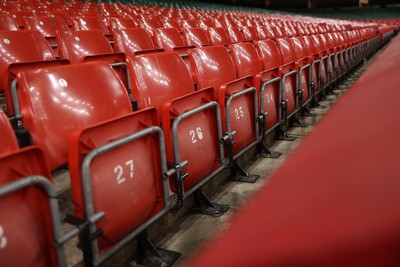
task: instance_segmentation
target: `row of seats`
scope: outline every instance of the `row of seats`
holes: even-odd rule
[[[229,224],[228,230],[198,250],[197,255],[193,259],[186,262],[187,266],[199,267],[204,266],[362,266],[376,267],[381,266],[398,266],[400,262],[398,256],[400,236],[399,188],[400,126],[393,122],[398,120],[399,108],[397,101],[400,96],[398,66],[400,59],[400,39],[398,35],[391,43],[376,59],[307,138],[276,173],[269,178],[267,184],[240,210]],[[382,134],[387,131],[391,133],[391,138],[382,138]],[[309,168],[311,161],[313,165],[311,173]]]
[[[195,194],[195,205],[203,205],[206,200],[201,191],[203,185],[224,169],[230,168],[236,179],[257,178],[242,171],[236,162],[237,158],[256,144],[260,154],[271,157],[271,152],[263,144],[264,135],[275,129],[279,130],[282,138],[287,138],[284,131],[288,119],[298,120],[300,114],[306,113],[309,102],[321,95],[338,79],[381,45],[380,36],[369,24],[364,28],[354,30],[341,28],[307,34],[291,34],[273,37],[240,39],[241,33],[252,26],[243,26],[235,42],[231,40],[223,27],[169,28],[156,27],[150,32],[143,28],[121,26],[111,34],[100,29],[75,31],[69,28],[59,29],[52,48],[40,31],[23,29],[0,31],[0,67],[7,106],[7,115],[0,111],[0,131],[6,136],[1,141],[0,162],[2,171],[0,179],[1,211],[6,213],[0,217],[0,266],[52,266],[66,264],[62,246],[69,239],[80,233],[84,249],[85,263],[99,265],[133,238],[142,235],[145,229],[171,209],[177,209],[188,196]],[[59,223],[60,219],[50,172],[67,164],[69,168],[75,217],[68,221],[79,221],[77,228],[65,234],[60,231]],[[77,6],[83,11],[98,10],[99,5],[90,2]],[[213,215],[219,215],[228,207],[211,204]],[[19,234],[30,236],[31,242],[21,249]],[[210,43],[186,43],[191,32],[193,40],[209,38]],[[219,43],[211,38],[214,32],[226,36],[226,41]],[[11,13],[16,9],[27,2],[9,4]],[[26,5],[49,6],[54,4],[38,1]],[[22,250],[30,253],[25,257],[14,257],[15,253]],[[150,12],[169,12],[168,9],[146,8]],[[111,8],[130,9],[131,5],[117,4]],[[176,11],[186,15],[206,13],[194,11]],[[19,204],[9,208],[8,196]],[[53,232],[41,235],[43,228],[50,229],[53,224]],[[26,21],[41,22],[40,17],[34,16]],[[53,5],[71,6],[76,2]],[[251,18],[248,13],[234,15]],[[171,193],[177,200],[170,204]],[[57,43],[58,58],[53,51]],[[51,26],[58,23],[50,19]]]

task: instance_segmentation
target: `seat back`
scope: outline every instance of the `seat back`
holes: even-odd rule
[[[205,179],[222,165],[223,150],[219,141],[222,135],[222,126],[217,124],[220,113],[216,103],[214,101],[214,93],[212,87],[204,90],[200,90],[175,99],[168,102],[163,106],[162,119],[163,131],[165,134],[167,150],[167,160],[176,164],[188,161],[188,165],[181,171],[189,176],[183,180],[183,184],[184,192],[188,192],[201,181]],[[172,191],[177,192],[177,184],[173,176],[170,180],[170,187]],[[199,111],[192,111],[195,109],[202,109]],[[192,153],[197,150],[200,153]],[[183,115],[184,118],[177,118]]]
[[[244,41],[248,41],[251,42],[258,39],[258,37],[257,32],[255,28],[251,26],[245,26],[241,28],[241,32],[242,32],[244,37]]]
[[[0,156],[9,154],[10,153],[17,150],[18,149],[18,145],[17,140],[15,134],[7,117],[1,109],[0,110],[0,130],[1,134],[0,145],[1,149],[0,152]]]
[[[232,58],[234,64],[236,68],[236,71],[238,75],[238,78],[249,76],[254,76],[262,71],[262,65],[261,61],[253,44],[247,42],[243,43],[232,44],[229,46],[230,50],[230,54]],[[260,85],[254,85],[257,87]]]
[[[77,31],[96,30],[100,31],[103,35],[109,34],[110,33],[106,25],[99,17],[95,16],[81,16],[83,17],[78,17],[74,18],[74,30]]]
[[[131,28],[135,28],[138,26],[134,20],[130,18],[124,17],[111,17],[113,18],[109,18],[109,21],[110,29],[113,33],[115,30]]]
[[[157,21],[159,20],[151,19],[143,19],[139,21],[140,27],[146,30],[146,31],[149,35],[149,36],[153,37],[154,35],[154,30],[161,27],[161,24]]]
[[[260,57],[262,63],[263,69],[264,70],[273,69],[278,68],[282,66],[282,59],[279,51],[274,41],[272,40],[258,40],[260,41],[255,41],[254,44]]]
[[[243,34],[239,29],[239,28],[234,27],[230,27],[226,29],[228,30],[227,31],[230,41],[231,44],[235,43],[239,43],[244,41],[245,40]]]
[[[69,139],[71,133],[77,129],[131,112],[131,104],[125,88],[116,74],[106,62],[90,62],[35,70],[19,73],[17,86],[19,103],[21,109],[22,121],[24,127],[29,130],[34,143],[43,149],[51,169],[59,167],[67,162],[67,145],[65,141]]]
[[[163,21],[162,26],[162,27],[167,28],[173,28],[177,29],[180,33],[182,32],[182,28],[178,20],[172,19],[167,19]]]
[[[158,28],[154,30],[156,43],[158,48],[161,48],[167,51],[177,47],[184,47],[185,45],[184,41],[178,30],[174,28]]]
[[[12,17],[19,29],[24,29],[25,25],[25,17],[31,17],[35,16],[34,12],[31,10],[17,10],[9,13]]]
[[[158,126],[159,122],[155,109],[146,109],[86,127],[75,132],[70,139],[69,150],[69,159],[71,178],[71,186],[74,203],[81,208],[75,208],[76,216],[87,218],[98,212],[104,212],[104,218],[96,224],[96,229],[103,229],[103,234],[97,240],[97,246],[101,255],[165,208],[169,207],[164,194],[168,194],[167,182],[162,178],[166,171],[165,148],[161,130]],[[92,228],[93,233],[97,230]]]
[[[224,28],[220,27],[212,27],[214,28],[209,28],[208,31],[210,38],[211,44],[214,45],[226,45],[230,42],[227,34]]]
[[[83,61],[86,56],[106,54],[112,54],[113,50],[101,31],[97,30],[82,30],[78,31],[57,31],[58,43],[58,53],[60,57],[68,59],[72,63],[78,63]]]
[[[199,47],[211,45],[211,43],[204,29],[200,28],[187,28],[183,30],[183,34],[187,45],[192,46]]]
[[[57,266],[57,255],[54,245],[54,236],[48,197],[44,188],[22,180],[25,176],[42,176],[50,179],[51,177],[43,157],[42,151],[36,147],[23,148],[24,149],[0,156],[0,199],[0,238],[1,242],[0,257],[0,266]],[[5,190],[6,186],[10,186],[11,183],[19,183],[19,187],[12,186]]]
[[[151,38],[146,31],[142,28],[133,28],[131,29],[123,29],[115,30],[113,34],[114,36],[114,49],[118,52],[124,52],[128,56],[132,56],[136,53],[142,51],[147,51],[156,49]]]
[[[155,107],[161,117],[161,109],[164,103],[172,99],[177,98],[186,94],[194,92],[194,88],[193,81],[182,59],[177,53],[171,51],[169,52],[145,54],[137,56],[130,59],[129,66],[131,75],[132,95],[138,102],[139,108]]]
[[[191,65],[192,73],[194,81],[196,82],[199,89],[203,88],[212,87],[214,88],[215,96],[217,98],[219,88],[223,84],[232,81],[236,79],[236,71],[233,64],[232,60],[228,54],[223,46],[217,45],[217,46],[197,48],[189,51],[189,58]],[[224,49],[224,53],[222,49]]]
[[[8,31],[15,30],[19,30],[18,26],[14,20],[13,19],[11,15],[5,14],[0,14],[0,30],[3,31],[3,30]]]
[[[189,51],[189,58],[191,62],[194,78],[197,83],[199,88],[213,87],[216,96],[222,111],[222,121],[224,131],[237,131],[234,138],[236,142],[231,154],[235,155],[244,149],[254,141],[256,137],[255,120],[257,101],[255,88],[251,88],[251,77],[236,79],[236,71],[232,60],[224,46],[218,45],[217,46],[205,47],[193,49]]]
[[[9,114],[13,116],[14,112],[10,87],[12,81],[15,77],[16,72],[10,67],[16,64],[20,65],[23,63],[29,63],[34,68],[40,68],[44,61],[51,61],[55,59],[53,52],[47,41],[38,31],[26,30],[19,31],[0,31],[1,48],[0,51],[0,76],[2,80],[0,84],[0,91],[4,91]]]

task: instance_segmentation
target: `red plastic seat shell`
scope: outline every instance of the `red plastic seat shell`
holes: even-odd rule
[[[15,134],[7,117],[1,109],[0,110],[0,132],[2,133],[2,137],[0,139],[0,145],[1,149],[0,152],[0,156],[8,154],[17,150],[18,150],[18,145],[17,140]]]
[[[125,87],[110,66],[104,62],[92,62],[42,69],[18,74],[18,92],[23,123],[25,128],[29,130],[35,143],[43,149],[51,170],[67,162],[67,146],[66,142],[73,131],[86,126],[131,112],[131,105]],[[40,92],[46,87],[46,93]]]
[[[157,135],[150,135],[105,153],[93,160],[90,168],[91,172],[91,188],[95,212],[103,211],[106,215],[97,223],[97,228],[104,231],[104,238],[99,238],[98,242],[100,252],[104,252],[111,246],[116,243],[164,207],[162,184],[163,175],[161,171],[160,160],[159,144]],[[94,125],[76,132],[71,136],[69,148],[69,157],[71,176],[71,185],[74,202],[78,204],[81,209],[75,209],[77,216],[85,218],[84,208],[85,204],[83,194],[81,171],[83,158],[93,149],[151,126],[159,126],[158,117],[155,109],[143,110]]]
[[[40,267],[45,266],[49,267],[53,266],[57,266],[57,257],[54,248],[54,239],[47,195],[42,188],[32,186],[7,195],[0,199],[0,236],[2,240],[2,247],[0,250],[0,266],[29,266]],[[0,157],[0,187],[30,175],[40,175],[50,179],[50,174],[44,161],[42,151],[36,147],[29,147]]]

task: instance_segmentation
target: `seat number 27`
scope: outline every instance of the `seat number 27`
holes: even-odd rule
[[[117,184],[119,185],[125,182],[126,180],[125,175],[126,177],[126,172],[124,175],[124,167],[128,168],[127,169],[127,176],[128,174],[129,178],[133,178],[134,174],[134,164],[133,160],[127,160],[124,165],[116,165],[114,168],[114,172],[117,176],[116,177]]]

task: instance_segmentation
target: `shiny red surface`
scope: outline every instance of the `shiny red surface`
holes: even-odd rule
[[[188,165],[184,168],[183,172],[190,175],[184,179],[184,187],[187,191],[210,174],[216,169],[221,162],[218,150],[219,141],[218,138],[215,113],[215,108],[211,108],[190,117],[181,121],[178,130],[179,136],[178,140],[180,156],[180,161],[188,160]],[[214,100],[214,91],[210,88],[189,94],[166,103],[163,107],[162,116],[162,123],[166,141],[168,162],[176,162],[173,156],[172,125],[173,119],[185,112]],[[170,178],[170,187],[175,193],[176,190],[173,178]]]
[[[204,29],[200,28],[188,28],[183,30],[183,35],[186,41],[186,44],[190,46],[200,47],[204,46],[211,45],[211,43]]]
[[[144,29],[140,28],[135,28],[131,29],[125,29],[115,30],[113,34],[114,36],[114,49],[118,52],[124,52],[128,56],[133,56],[136,52],[143,51],[154,50],[155,46],[152,41],[150,37]]]
[[[37,267],[50,266],[57,266],[57,260],[54,248],[54,239],[47,196],[43,189],[33,186],[7,195],[0,198],[0,238],[2,242],[2,247],[0,250],[0,266],[32,266]],[[32,175],[39,175],[50,178],[50,174],[43,159],[43,154],[37,147],[29,147],[0,157],[0,186],[16,181],[24,177]]]
[[[242,31],[244,37],[244,41],[249,41],[258,40],[258,37],[257,32],[255,28],[251,26],[245,26],[241,28],[241,32]]]
[[[104,230],[103,238],[98,238],[99,250],[104,253],[108,248],[120,240],[164,207],[162,185],[163,174],[160,170],[160,156],[158,140],[158,136],[154,134],[137,140],[105,153],[95,159],[91,165],[91,188],[95,213],[102,211],[106,214],[97,224],[98,229]],[[147,109],[90,126],[74,133],[70,140],[69,151],[69,159],[71,178],[71,188],[74,201],[81,209],[75,209],[77,217],[85,217],[85,204],[83,194],[81,171],[83,158],[95,148],[149,127],[159,125],[157,113],[154,109]],[[117,178],[121,170],[121,179]]]
[[[18,145],[16,137],[13,129],[7,117],[1,109],[0,110],[0,130],[1,134],[0,143],[1,150],[0,151],[0,156],[2,155],[6,155],[18,149]]]
[[[282,66],[282,59],[279,51],[274,41],[270,40],[261,40],[253,42],[255,45],[263,66],[263,70],[268,70],[274,68],[276,68]]]
[[[13,19],[11,15],[5,14],[0,14],[0,30],[8,30],[6,31],[13,30],[18,30],[18,27],[16,23]]]
[[[122,17],[113,17],[109,19],[110,29],[111,30],[113,31],[121,29],[131,28],[135,28],[138,26],[134,20],[130,18]]]
[[[177,47],[184,47],[185,45],[184,41],[178,30],[174,28],[158,28],[154,30],[156,43],[158,48],[162,48],[167,51]]]
[[[131,112],[131,107],[128,95],[122,83],[110,66],[104,62],[91,62],[50,68],[26,72],[18,74],[18,92],[23,123],[25,128],[29,130],[35,143],[43,149],[51,170],[67,162],[67,142],[72,132],[83,127],[119,116]]]
[[[225,83],[232,81],[236,79],[236,71],[233,64],[232,60],[224,47],[220,45],[218,46],[205,47],[193,49],[189,51],[189,58],[191,63],[191,67],[193,72],[193,78],[196,83],[198,88],[200,89],[209,87],[213,87],[215,92],[215,96],[217,96],[220,86]]]
[[[85,56],[105,54],[112,54],[113,50],[107,40],[104,36],[103,33],[98,30],[83,30],[79,31],[60,31],[57,33],[58,43],[58,53],[61,58],[69,59],[71,63],[77,63],[82,62]]]
[[[241,43],[233,44],[229,46],[230,50],[230,54],[238,74],[238,79],[246,76],[254,76],[262,71],[262,64],[260,59],[254,46],[250,43]]]
[[[215,27],[213,28],[209,28],[208,31],[210,38],[211,44],[214,45],[225,45],[229,44],[229,38],[224,28],[220,27]]]
[[[160,117],[162,105],[169,100],[177,98],[186,94],[194,92],[194,88],[193,81],[181,57],[176,52],[164,52],[162,53],[155,53],[142,55],[131,58],[129,65],[131,76],[132,94],[138,101],[139,108],[152,107],[156,108]]]
[[[109,31],[107,27],[103,21],[96,16],[85,16],[83,17],[75,17],[74,20],[74,29],[75,31],[92,30],[96,30],[100,31],[103,35],[105,34],[109,34]]]
[[[290,38],[284,38],[282,39],[277,39],[277,46],[280,51],[281,57],[282,55],[282,61],[283,65],[290,64],[296,61],[297,58],[295,48]]]
[[[227,31],[230,41],[231,44],[235,43],[239,43],[244,41],[244,37],[243,34],[239,29],[239,28],[234,27],[230,27],[226,29],[228,30]]]

